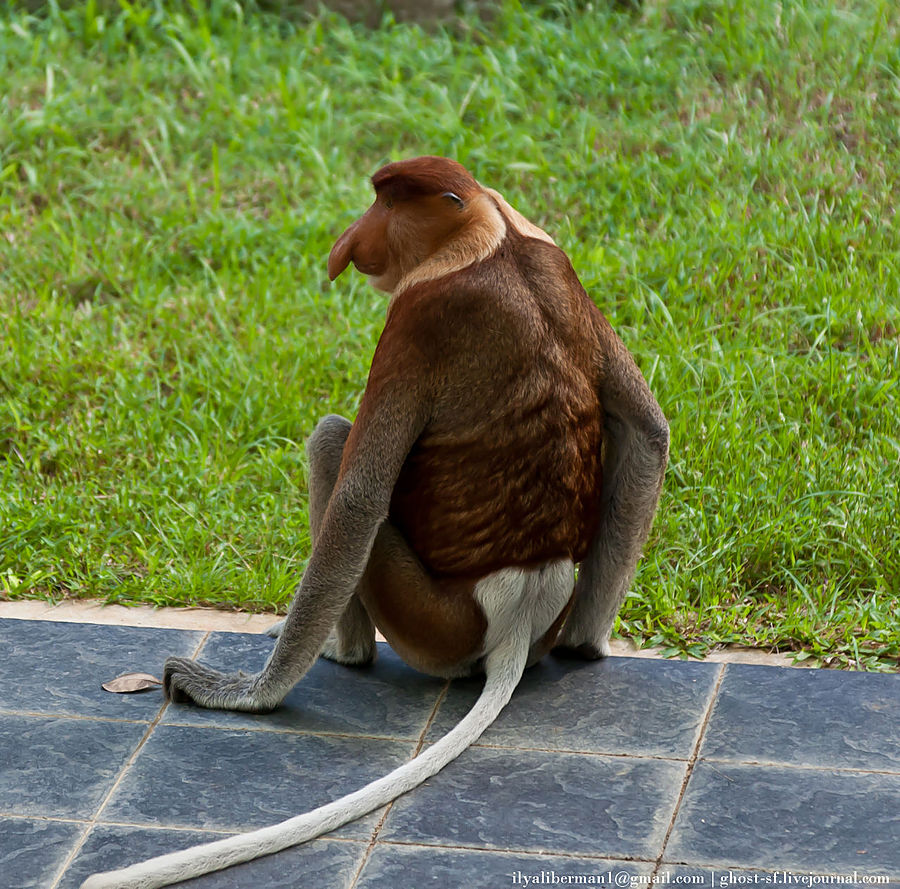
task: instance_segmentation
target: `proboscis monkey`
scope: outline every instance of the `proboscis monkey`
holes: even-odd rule
[[[88,878],[82,889],[152,889],[265,855],[314,838],[387,803],[437,772],[480,736],[510,698],[524,670],[555,646],[591,659],[607,655],[614,618],[630,583],[657,505],[668,455],[668,423],[629,352],[585,292],[564,252],[550,238],[452,160],[424,156],[387,165],[374,174],[375,203],[335,242],[327,266],[333,280],[351,263],[392,297],[356,422],[329,415],[319,423],[308,442],[312,556],[286,618],[271,631],[279,637],[265,668],[257,675],[223,674],[185,658],[168,658],[163,682],[168,698],[214,708],[260,712],[275,708],[320,655],[345,664],[365,664],[375,657],[375,626],[410,666],[440,677],[485,673],[484,690],[470,713],[447,735],[414,759],[357,792],[280,824]]]

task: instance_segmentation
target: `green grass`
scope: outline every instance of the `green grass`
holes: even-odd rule
[[[324,266],[331,241],[369,201],[368,175],[387,160],[429,152],[454,156],[557,237],[593,296],[637,358],[672,424],[672,458],[657,523],[617,628],[625,636],[696,654],[726,641],[796,651],[800,656],[875,669],[896,668],[900,654],[900,219],[900,8],[891,0],[665,0],[648,0],[638,17],[597,4],[505,6],[491,23],[466,18],[449,31],[386,24],[372,33],[330,16],[297,23],[225,2],[80,4],[36,17],[7,8],[0,23],[0,595],[261,608],[285,605],[309,555],[303,441],[323,413],[355,414],[386,304],[356,273],[328,286]]]

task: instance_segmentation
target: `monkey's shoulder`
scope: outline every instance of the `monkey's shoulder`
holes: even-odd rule
[[[593,331],[595,318],[601,314],[584,290],[566,254],[556,246],[537,239],[518,237],[507,238],[497,251],[485,259],[441,277],[418,283],[402,293],[391,307],[387,324],[426,336],[431,327],[442,340],[469,329],[489,334],[498,330],[504,321],[512,327],[531,327],[537,322],[554,322]]]
[[[510,231],[497,251],[481,263],[470,266],[461,272],[461,283],[465,284],[466,272],[474,284],[487,284],[494,292],[512,295],[521,300],[538,304],[554,302],[570,311],[578,311],[586,308],[581,301],[589,300],[566,253],[554,244]]]
[[[432,364],[436,361],[445,362],[457,356],[483,351],[494,345],[505,344],[517,329],[522,328],[528,323],[526,306],[509,284],[495,279],[483,267],[474,275],[466,269],[414,285],[397,297],[390,307],[380,345],[390,343],[392,353],[402,348],[411,349]]]

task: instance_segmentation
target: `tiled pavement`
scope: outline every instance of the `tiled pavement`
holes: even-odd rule
[[[420,889],[426,887],[485,889],[531,885],[646,885],[647,881],[718,888],[738,885],[809,886],[811,875],[847,875],[846,885],[873,885],[866,877],[885,876],[900,887],[900,676],[624,658],[585,664],[548,659],[528,672],[509,707],[476,745],[434,778],[390,806],[311,844],[184,884],[203,889],[314,887],[318,889]],[[100,683],[130,669],[159,673],[165,654],[195,655],[217,667],[258,669],[272,640],[252,635],[0,619],[0,888],[73,889],[86,875],[225,834],[269,824],[329,801],[388,771],[451,726],[476,698],[478,682],[445,683],[413,672],[382,644],[375,667],[356,671],[320,661],[277,712],[260,717],[163,705],[161,692],[118,696],[101,691]]]

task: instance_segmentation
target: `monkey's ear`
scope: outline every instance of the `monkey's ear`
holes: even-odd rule
[[[448,191],[441,194],[441,197],[448,200],[453,202],[458,209],[463,209],[465,205],[463,199],[453,192]]]

